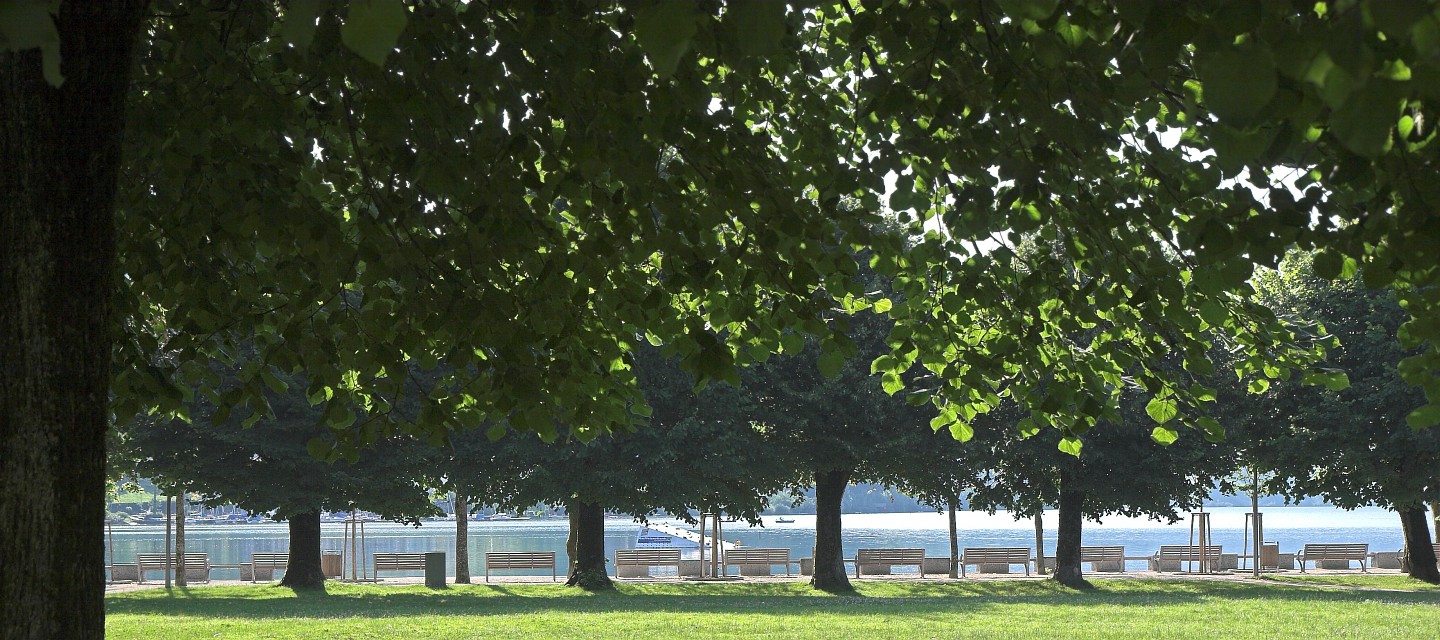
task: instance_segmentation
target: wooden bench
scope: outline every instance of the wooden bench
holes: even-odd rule
[[[678,573],[681,564],[680,549],[675,547],[667,548],[651,548],[617,549],[615,553],[617,576],[621,567],[645,567],[648,574],[649,568],[656,567],[671,566],[675,567]]]
[[[552,581],[558,580],[556,564],[556,552],[486,552],[485,557],[485,581],[489,582],[491,569],[550,569],[552,573]]]
[[[373,564],[374,572],[377,578],[380,571],[423,571],[425,567],[425,553],[374,553],[373,558]]]
[[[1030,573],[1030,549],[1026,547],[985,547],[981,548],[965,548],[961,555],[959,566],[962,578],[966,575],[966,565],[1005,565],[1008,572],[1008,566],[1014,564],[1022,565],[1028,577]]]
[[[1099,567],[1100,563],[1115,563],[1119,568],[1119,572],[1124,572],[1125,558],[1125,546],[1081,546],[1081,563],[1092,563],[1092,571],[1100,571]]]
[[[1314,544],[1305,544],[1300,553],[1295,556],[1301,571],[1305,573],[1305,562],[1310,561],[1316,563],[1316,568],[1320,568],[1320,561],[1345,561],[1347,569],[1351,560],[1359,561],[1362,572],[1367,572],[1368,544],[1364,543],[1316,543]]]
[[[1203,551],[1199,545],[1162,545],[1159,549],[1150,559],[1151,570],[1158,571],[1164,571],[1167,565],[1172,564],[1177,568],[1173,570],[1180,571],[1179,564],[1183,562],[1198,562],[1203,559],[1213,567],[1219,564],[1222,551],[1222,545],[1205,545]]]
[[[861,577],[864,565],[889,565],[916,566],[922,578],[924,577],[924,549],[918,548],[877,548],[873,549],[859,549],[855,560],[856,578]]]
[[[251,582],[259,581],[263,570],[266,582],[272,579],[275,570],[285,570],[288,565],[288,553],[264,552],[252,553],[251,564]]]
[[[210,567],[208,553],[204,552],[184,553],[186,575],[187,579],[191,577],[192,573],[200,578],[204,582],[209,582]],[[162,553],[138,553],[136,563],[139,583],[144,583],[146,571],[163,571],[167,570],[166,561],[166,554]],[[168,569],[173,570],[178,570],[178,556],[172,555]]]
[[[723,557],[726,573],[731,566],[737,566],[742,568],[747,565],[763,565],[768,573],[769,568],[774,565],[784,565],[787,577],[792,575],[790,566],[792,562],[789,548],[737,548],[724,552]]]

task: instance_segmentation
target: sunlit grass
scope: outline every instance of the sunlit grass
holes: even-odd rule
[[[1355,574],[1353,575],[1316,575],[1312,576],[1292,575],[1267,575],[1262,577],[1267,580],[1292,584],[1329,585],[1346,587],[1416,591],[1440,591],[1440,585],[1435,585],[1416,580],[1405,575],[1377,575]]]
[[[1003,637],[1008,638],[1275,638],[1280,637],[1433,638],[1440,625],[1440,591],[1360,591],[1273,583],[1159,580],[1096,581],[1095,591],[1076,592],[1047,581],[972,581],[953,583],[860,582],[855,594],[833,595],[815,592],[802,583],[692,584],[627,584],[612,592],[594,594],[553,585],[471,585],[433,591],[420,586],[330,585],[325,594],[299,593],[272,585],[140,591],[107,596],[109,638],[462,638],[485,637],[638,638],[642,637],[857,638]]]

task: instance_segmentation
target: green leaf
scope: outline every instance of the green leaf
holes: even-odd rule
[[[1197,426],[1203,430],[1208,441],[1215,442],[1223,441],[1225,435],[1225,431],[1218,421],[1213,418],[1205,415],[1197,420]]]
[[[1339,277],[1343,266],[1343,257],[1337,252],[1330,249],[1326,249],[1321,251],[1314,256],[1312,268],[1316,276],[1328,280],[1333,280]]]
[[[741,2],[732,2],[726,6],[725,21],[732,26],[737,48],[746,56],[767,56],[779,50],[781,40],[785,34],[785,25],[786,3],[779,0],[749,0]]]
[[[1206,106],[1224,123],[1243,128],[1254,124],[1257,116],[1276,94],[1278,83],[1274,59],[1268,47],[1257,45],[1245,47],[1227,47],[1203,59],[1199,71],[1203,89],[1203,99]]]
[[[330,442],[318,437],[313,437],[307,441],[306,450],[311,457],[320,460],[327,460],[334,448]]]
[[[1050,17],[1055,11],[1059,4],[1059,0],[998,0],[998,4],[1006,15],[1017,22],[1024,20],[1042,21]]]
[[[692,0],[669,0],[648,6],[636,12],[635,21],[635,38],[644,51],[656,73],[662,79],[668,79],[675,71],[681,58],[689,48],[691,41],[697,30],[695,4]]]
[[[882,389],[889,395],[893,395],[904,388],[904,384],[899,375],[888,371],[882,375]]]
[[[1080,456],[1083,445],[1081,440],[1072,436],[1067,436],[1059,441],[1058,446],[1059,450],[1077,457]]]
[[[1341,391],[1350,387],[1350,382],[1346,373],[1342,371],[1314,371],[1305,373],[1302,379],[1302,383],[1306,385],[1319,385],[1333,391]]]
[[[874,302],[874,311],[877,313],[887,313],[893,308],[893,304],[891,300],[887,298],[883,298]]]
[[[407,25],[409,14],[404,3],[399,0],[357,0],[350,5],[341,32],[341,38],[344,45],[369,62],[383,67],[386,59],[395,47],[400,35]]]
[[[973,438],[974,432],[971,426],[961,421],[957,421],[950,424],[949,430],[953,438],[960,442],[966,442]]]
[[[1173,398],[1165,398],[1155,397],[1146,406],[1146,411],[1149,416],[1159,424],[1164,424],[1174,419],[1178,413],[1178,402]]]
[[[1430,428],[1440,423],[1440,405],[1434,404],[1427,404],[1409,413],[1406,418],[1407,424],[1414,429]]]
[[[801,334],[791,331],[782,335],[780,339],[783,354],[792,355],[800,353],[804,347],[804,338]]]
[[[307,55],[315,33],[320,6],[320,2],[292,1],[286,5],[281,31],[281,35],[284,41],[294,48],[303,56]]]
[[[818,360],[818,368],[822,375],[828,378],[834,378],[838,376],[845,364],[846,358],[843,352],[836,346],[832,346],[833,343],[827,342],[822,345],[822,352]]]
[[[1330,130],[1344,146],[1354,153],[1372,159],[1381,154],[1389,144],[1391,132],[1397,125],[1403,103],[1403,95],[1396,81],[1374,80],[1366,85],[1364,90],[1353,92],[1342,106],[1330,115]]]
[[[1270,382],[1263,378],[1258,378],[1251,381],[1247,387],[1250,393],[1255,394],[1261,394],[1268,390],[1270,386]]]
[[[1168,446],[1177,440],[1179,435],[1177,431],[1164,427],[1157,426],[1152,431],[1151,437],[1156,443]]]

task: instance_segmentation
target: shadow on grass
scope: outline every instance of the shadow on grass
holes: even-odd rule
[[[822,612],[828,615],[868,615],[894,613],[924,616],[946,614],[961,609],[975,613],[1024,603],[1050,606],[1105,605],[1119,606],[1192,605],[1213,599],[1354,603],[1373,602],[1440,604],[1440,592],[1360,592],[1277,584],[1166,581],[1162,582],[1120,581],[1098,585],[1094,590],[1078,591],[1047,582],[990,583],[860,584],[854,594],[832,595],[816,592],[802,584],[766,583],[727,586],[671,584],[657,585],[621,585],[619,590],[598,593],[548,586],[461,585],[438,592],[420,587],[352,587],[344,584],[324,593],[264,587],[222,587],[167,593],[162,591],[134,592],[107,597],[108,614],[165,615],[262,619],[285,618],[385,618],[434,615],[471,615],[578,613],[653,613],[683,611],[691,613],[760,614]]]

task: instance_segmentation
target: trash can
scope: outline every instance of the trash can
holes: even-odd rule
[[[1280,556],[1278,543],[1270,542],[1266,542],[1261,545],[1259,564],[1260,570],[1275,569],[1280,569]]]
[[[427,587],[434,589],[442,589],[446,587],[446,564],[444,552],[428,552],[424,553],[425,577],[425,583]]]
[[[343,557],[341,551],[337,550],[324,550],[322,553],[321,562],[322,572],[325,577],[337,579],[341,577],[343,562]]]

